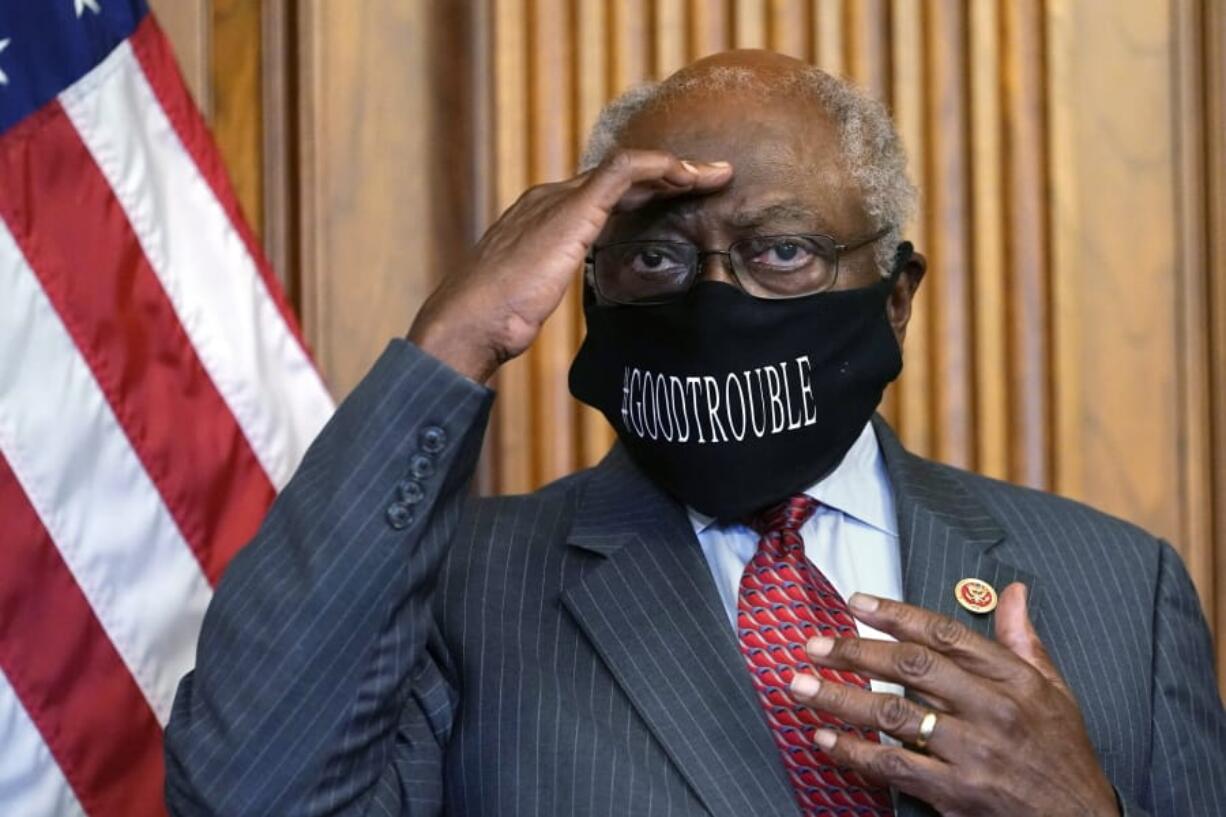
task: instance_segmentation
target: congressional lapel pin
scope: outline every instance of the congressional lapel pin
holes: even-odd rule
[[[957,601],[962,607],[973,613],[980,614],[987,614],[996,608],[998,600],[997,593],[991,585],[977,578],[964,578],[955,585],[954,594]]]

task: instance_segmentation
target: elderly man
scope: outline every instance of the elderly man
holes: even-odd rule
[[[792,59],[757,51],[713,56],[609,105],[597,126],[581,176],[528,190],[482,238],[473,266],[453,272],[327,426],[254,540],[231,565],[206,619],[196,671],[183,680],[168,730],[167,800],[174,814],[751,815],[1198,815],[1226,813],[1226,716],[1215,688],[1208,631],[1186,572],[1172,548],[1135,528],[1068,501],[988,480],[908,455],[874,411],[886,384],[900,373],[902,339],[926,262],[898,235],[915,199],[898,139],[883,109],[841,82]],[[572,393],[606,414],[620,443],[600,465],[527,496],[474,500],[466,494],[493,396],[483,385],[500,364],[526,350],[584,262],[587,336],[570,372]]]

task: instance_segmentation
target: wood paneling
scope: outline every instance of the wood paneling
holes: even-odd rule
[[[1173,136],[1170,9],[1159,3],[1116,3],[1093,8],[1072,0],[1048,2],[1049,54],[1052,75],[1048,106],[1052,129],[1052,182],[1050,197],[1053,248],[1055,376],[1052,383],[1056,409],[1056,489],[1119,513],[1172,540],[1181,542],[1184,528],[1177,491],[1181,434],[1177,339],[1175,181]],[[1127,105],[1118,95],[1127,87]]]
[[[231,55],[224,63],[213,61],[209,64],[213,99],[212,124],[219,149],[228,168],[241,209],[258,236],[262,233],[263,197],[262,46],[261,5],[259,0],[213,0],[211,44],[216,52]]]
[[[213,70],[214,59],[211,44],[213,29],[212,12],[213,0],[150,0],[150,6],[174,47],[179,66],[188,87],[206,117],[211,117],[213,112],[213,99],[210,81]],[[224,65],[232,58],[243,59],[242,55],[227,55],[217,63]]]
[[[927,115],[926,119],[928,154],[918,160],[926,161],[927,186],[924,191],[929,231],[920,246],[927,249],[930,266],[926,294],[932,314],[930,342],[937,376],[932,381],[934,456],[962,468],[975,466],[974,421],[972,282],[970,247],[969,169],[972,157],[968,149],[967,30],[964,4],[956,0],[934,0],[924,4],[926,40],[940,46],[926,48]]]
[[[517,198],[531,182],[528,119],[528,27],[527,0],[491,0],[490,14],[493,30],[490,86],[493,103],[494,152],[491,173],[494,183],[496,212],[488,213],[490,222]],[[522,492],[537,484],[537,460],[533,438],[533,401],[530,383],[532,358],[525,356],[511,362],[500,370],[494,384],[500,395],[494,414],[494,424],[497,434],[497,448],[495,452],[495,489],[502,492]]]
[[[1226,665],[1226,343],[1226,11],[1215,0],[699,0],[368,0],[267,0],[257,21],[254,0],[155,1],[193,87],[209,113],[248,211],[263,225],[272,254],[284,268],[329,381],[340,397],[366,370],[388,337],[402,333],[433,282],[464,261],[464,247],[530,184],[569,176],[600,105],[629,86],[731,45],[770,46],[850,77],[890,106],[908,150],[923,202],[907,233],[932,262],[909,327],[905,372],[882,407],[912,451],[1081,499],[1168,537],[1184,555],[1218,633],[1220,661]],[[600,458],[613,438],[603,418],[569,399],[564,376],[583,329],[576,286],[531,353],[503,369],[480,482],[483,491],[522,491]]]
[[[466,259],[464,249],[470,241],[471,174],[465,172],[472,152],[470,122],[464,103],[469,90],[463,44],[464,18],[456,16],[456,5],[444,2],[377,0],[352,4],[305,0],[297,8],[298,138],[300,157],[298,196],[301,204],[301,308],[308,336],[333,392],[345,395],[391,337],[404,334],[413,315],[442,274]]]
[[[925,158],[928,152],[927,130],[925,124],[928,101],[922,0],[894,0],[892,8],[893,29],[891,51],[893,69],[892,84],[892,110],[900,135],[909,155],[909,169],[913,180],[921,192],[921,203],[912,222],[904,232],[925,251],[923,237],[929,234],[927,208],[923,205],[928,176]],[[931,456],[935,446],[933,434],[933,369],[931,300],[927,295],[929,285],[924,283],[914,304],[904,347],[904,374],[889,390],[895,415],[892,419],[905,446],[921,456]]]
[[[1002,203],[1006,216],[1004,235],[1008,284],[1007,335],[1010,372],[1007,426],[1004,430],[1010,441],[1008,479],[1037,488],[1051,487],[1051,434],[1052,430],[1049,255],[1047,223],[1049,168],[1047,163],[1045,119],[1046,83],[1041,0],[1008,0],[1001,9],[1001,78],[1004,153]]]
[[[1198,577],[1202,595],[1217,633],[1219,678],[1226,689],[1226,9],[1219,3],[1207,2],[1202,4],[1201,30],[1204,34],[1203,84],[1201,97],[1204,101],[1202,130],[1205,135],[1204,172],[1205,186],[1207,251],[1205,273],[1208,278],[1208,302],[1210,310],[1210,378],[1209,383],[1212,457],[1210,494],[1213,511],[1210,546],[1214,563],[1212,571]]]

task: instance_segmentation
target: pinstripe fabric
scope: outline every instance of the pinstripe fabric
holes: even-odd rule
[[[796,815],[794,799],[701,551],[685,516],[616,449],[601,465],[528,496],[468,501],[462,487],[472,472],[492,396],[404,342],[394,342],[318,439],[257,536],[229,568],[206,619],[195,672],[183,679],[167,734],[167,802],[175,814],[278,815]],[[1061,499],[1012,487],[910,457],[881,422],[876,425],[897,499],[906,598],[988,630],[991,620],[973,620],[953,602],[953,583],[974,574],[1001,588],[1014,578],[1031,582],[1038,629],[1079,697],[1094,744],[1130,815],[1226,813],[1226,720],[1213,682],[1208,634],[1186,573],[1170,548],[1131,526]],[[408,528],[394,530],[385,512],[427,426],[443,427],[449,438]],[[925,805],[902,797],[899,815],[931,814]]]

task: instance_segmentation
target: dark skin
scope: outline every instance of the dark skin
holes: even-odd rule
[[[688,92],[638,114],[621,134],[620,148],[597,168],[568,180],[531,188],[499,218],[477,245],[474,264],[448,278],[426,302],[409,332],[410,341],[475,381],[484,383],[502,363],[526,351],[559,302],[593,244],[615,240],[658,238],[687,241],[705,250],[724,250],[739,237],[785,233],[826,233],[847,244],[875,233],[861,193],[842,164],[836,132],[817,107],[805,98],[727,89],[718,93]],[[1117,815],[1114,793],[1095,756],[1075,699],[1030,624],[1024,586],[1011,585],[1001,594],[994,641],[983,638],[950,619],[911,605],[852,595],[853,614],[898,639],[897,643],[853,638],[809,642],[812,662],[903,684],[925,698],[927,708],[896,696],[820,681],[812,692],[795,683],[792,694],[798,701],[913,744],[926,711],[940,713],[926,752],[886,746],[822,730],[817,742],[837,762],[927,801],[945,815]],[[722,65],[748,68],[773,87],[805,64],[784,56],[758,51],[736,51],[712,56],[682,70],[692,76]],[[913,298],[925,272],[925,260],[917,254],[902,269],[887,304],[888,317],[900,344],[904,341]],[[881,279],[871,244],[841,258],[837,288],[864,287]],[[736,285],[723,257],[708,256],[701,274],[705,279]]]

